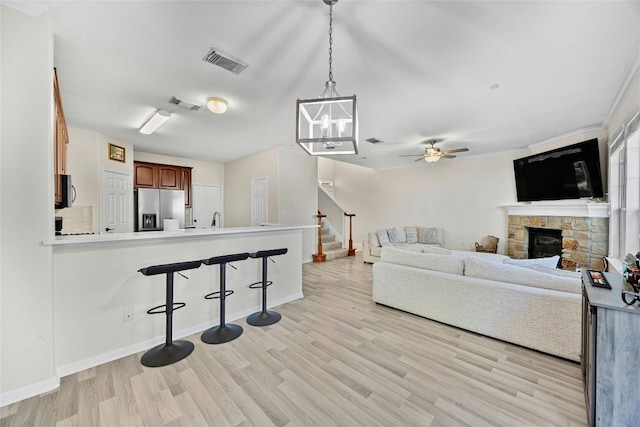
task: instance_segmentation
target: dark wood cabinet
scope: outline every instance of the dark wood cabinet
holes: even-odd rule
[[[54,171],[55,193],[55,205],[62,203],[62,182],[61,175],[67,174],[67,146],[69,139],[63,107],[58,83],[57,70],[54,68],[54,106],[55,110],[54,115],[55,124],[54,133]]]
[[[152,188],[182,190],[185,192],[185,207],[192,207],[192,187],[191,176],[192,168],[189,167],[134,161],[134,188]]]
[[[182,167],[181,170],[181,188],[185,193],[185,207],[192,207],[192,187],[191,176],[192,168]]]
[[[134,162],[134,188],[158,188],[158,170],[157,165],[152,163],[138,162]]]
[[[181,167],[175,166],[165,165],[159,164],[161,165],[157,165],[158,171],[158,188],[165,189],[175,189],[179,190],[182,189],[181,180]]]

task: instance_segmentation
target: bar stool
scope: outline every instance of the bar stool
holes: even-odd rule
[[[168,365],[176,362],[188,356],[194,350],[194,344],[186,340],[181,340],[173,341],[172,336],[172,321],[173,311],[184,307],[186,303],[173,303],[173,277],[175,272],[193,269],[200,267],[201,261],[189,261],[169,264],[155,265],[137,270],[146,276],[161,274],[166,274],[166,300],[165,304],[152,308],[147,311],[148,314],[156,314],[165,313],[166,319],[166,324],[165,343],[148,350],[141,358],[141,362],[144,366],[151,367],[159,367]]]
[[[202,333],[201,338],[202,341],[209,344],[218,344],[228,342],[234,340],[242,334],[243,329],[240,325],[234,324],[225,324],[225,298],[235,292],[231,290],[226,290],[226,264],[232,262],[244,260],[249,257],[249,253],[239,253],[230,255],[218,256],[200,261],[207,265],[211,265],[220,264],[220,290],[206,295],[204,299],[220,299],[220,320],[219,325],[208,329]]]
[[[252,258],[262,258],[262,281],[253,283],[248,287],[252,289],[262,288],[262,310],[248,316],[246,321],[249,325],[256,326],[267,326],[278,322],[281,318],[281,314],[274,311],[267,311],[266,305],[267,303],[267,287],[273,284],[273,282],[267,280],[267,261],[270,257],[280,255],[286,254],[288,250],[287,248],[281,248],[279,249],[265,250],[248,254]]]

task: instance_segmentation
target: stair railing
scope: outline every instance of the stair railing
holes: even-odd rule
[[[313,263],[320,262],[326,262],[326,254],[322,254],[322,219],[326,217],[326,215],[323,215],[319,210],[316,216],[318,220],[318,249],[317,253],[312,255]]]
[[[342,243],[342,248],[346,247],[348,243],[347,236],[347,227],[345,219],[347,211],[344,207],[339,204],[335,199],[323,186],[319,185],[318,198],[318,209],[327,216],[323,222],[324,226],[330,230],[330,232],[336,236],[336,240]]]

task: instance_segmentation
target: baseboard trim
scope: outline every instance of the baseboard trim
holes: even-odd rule
[[[49,379],[31,384],[17,389],[6,392],[0,394],[0,408],[20,401],[29,398],[57,389],[60,385],[60,377],[54,377]]]
[[[165,338],[163,335],[111,351],[104,353],[56,368],[59,378],[69,375],[131,355],[148,349],[163,342]],[[173,338],[180,339],[203,331],[220,323],[216,320],[211,320],[182,329],[173,331]],[[228,314],[225,320],[230,322],[244,318],[261,309],[257,306],[252,308],[238,312]],[[275,307],[304,297],[303,292],[298,292],[270,302],[269,308]]]

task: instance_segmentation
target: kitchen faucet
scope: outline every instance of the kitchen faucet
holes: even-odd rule
[[[218,218],[218,228],[220,228],[221,215],[217,210],[213,215],[211,226],[214,227],[216,226],[216,215]]]

